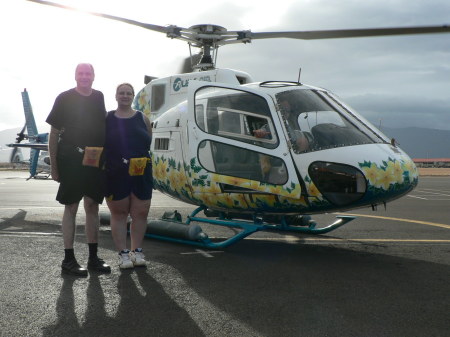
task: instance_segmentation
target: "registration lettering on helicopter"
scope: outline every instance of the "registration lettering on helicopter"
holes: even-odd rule
[[[212,82],[216,81],[210,77],[212,76],[208,75],[197,76],[199,75],[191,76],[193,75],[184,77],[176,76],[171,77],[171,94],[174,94],[185,93],[189,85],[189,81],[192,80],[204,81],[208,82]]]

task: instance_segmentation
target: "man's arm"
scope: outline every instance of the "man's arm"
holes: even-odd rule
[[[59,136],[60,132],[60,131],[52,126],[50,132],[49,137],[49,141],[48,146],[50,159],[51,169],[51,173],[52,179],[58,182],[59,182],[59,175],[56,157],[57,153]]]
[[[267,138],[271,139],[271,133],[267,124],[265,124],[259,129],[253,130],[253,133],[255,137],[260,138]]]

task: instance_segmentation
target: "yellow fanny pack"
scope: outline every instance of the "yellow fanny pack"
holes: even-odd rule
[[[148,161],[150,161],[150,159],[146,157],[142,157],[140,158],[130,158],[129,167],[129,175],[132,176],[138,176],[143,175]]]
[[[84,151],[83,162],[82,160],[82,165],[87,166],[96,167],[98,168],[100,164],[100,160],[103,149],[103,147],[85,147]]]

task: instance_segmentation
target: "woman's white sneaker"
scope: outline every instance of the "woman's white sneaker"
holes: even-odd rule
[[[133,251],[130,252],[131,260],[134,266],[146,266],[146,262],[145,257],[142,251],[142,249],[138,248]]]
[[[119,253],[118,262],[118,264],[120,269],[129,269],[134,267],[134,265],[131,259],[131,252],[128,250],[124,250]]]

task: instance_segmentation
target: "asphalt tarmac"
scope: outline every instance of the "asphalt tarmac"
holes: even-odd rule
[[[27,173],[19,171],[0,171],[0,336],[250,336],[446,336],[450,335],[450,177],[421,177],[419,185],[412,193],[377,210],[359,209],[349,212],[359,218],[332,232],[321,236],[259,232],[221,251],[214,251],[150,239],[144,241],[144,251],[149,262],[147,268],[120,271],[116,265],[116,254],[108,226],[101,226],[99,255],[112,265],[112,273],[108,275],[90,273],[87,279],[61,275],[60,265],[63,255],[60,225],[63,209],[55,200],[57,184],[50,180],[25,180]],[[158,219],[165,211],[177,209],[185,218],[195,207],[154,192],[150,217]],[[83,224],[85,215],[80,205],[75,250],[79,263],[86,265],[87,253]],[[232,230],[201,224],[202,229],[212,238],[227,237]],[[321,224],[331,223],[336,214],[313,216]],[[106,205],[100,211],[107,212]]]

